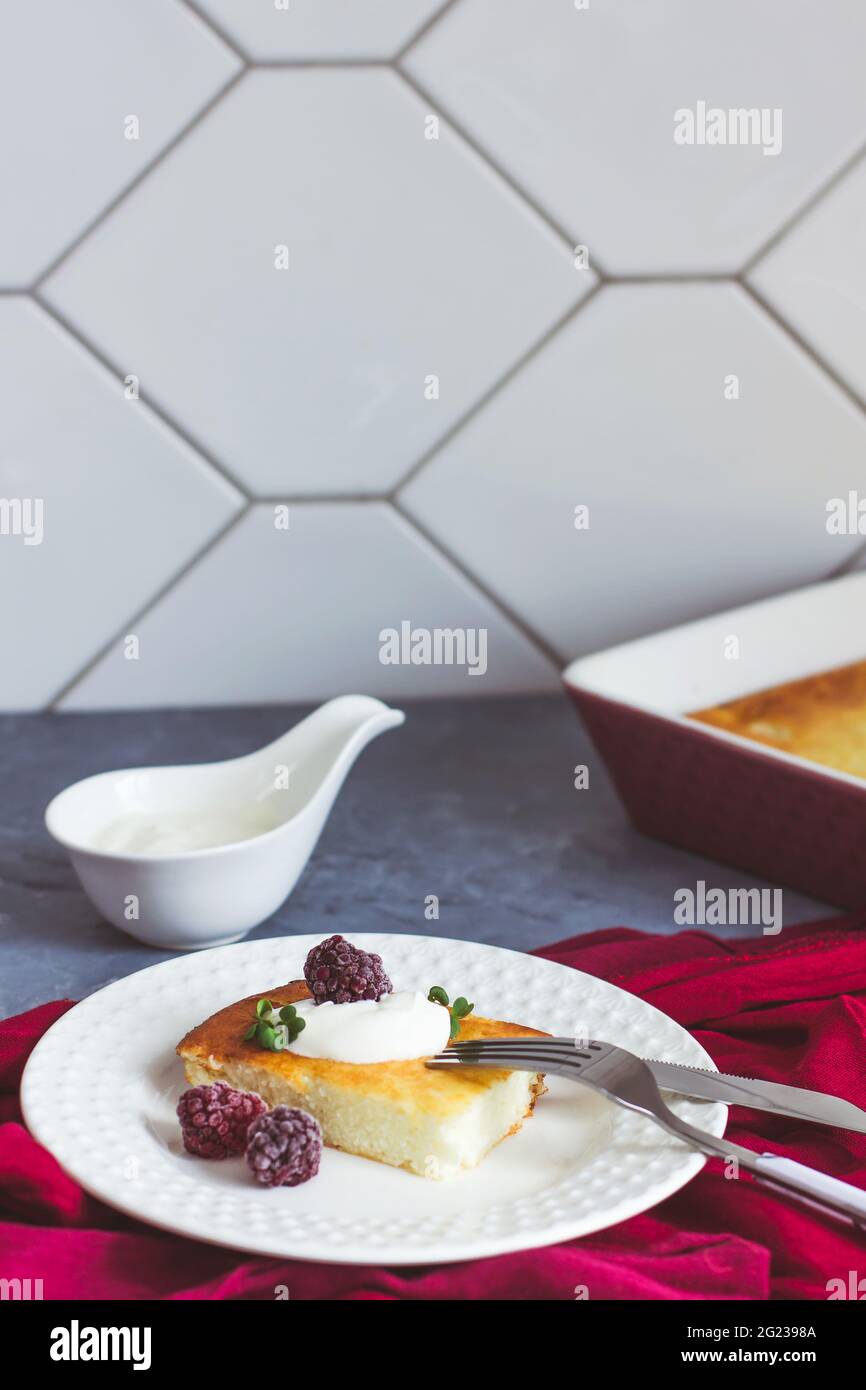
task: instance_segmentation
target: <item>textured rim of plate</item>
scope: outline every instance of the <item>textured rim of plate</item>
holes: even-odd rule
[[[138,971],[91,994],[51,1026],[30,1055],[21,1083],[21,1105],[30,1132],[87,1192],[129,1216],[166,1231],[211,1244],[277,1258],[330,1263],[402,1265],[458,1262],[557,1243],[604,1229],[652,1207],[681,1188],[704,1166],[705,1159],[658,1130],[658,1148],[649,1154],[635,1139],[647,1121],[621,1108],[612,1109],[610,1141],[564,1179],[539,1192],[467,1214],[456,1237],[453,1217],[347,1218],[269,1209],[240,1186],[227,1194],[211,1189],[154,1143],[166,1161],[158,1182],[130,1184],[118,1161],[118,1138],[125,1124],[146,1128],[128,1075],[164,1057],[162,1044],[150,1055],[141,1043],[153,1005],[176,994],[191,998],[187,1028],[201,1021],[194,990],[203,976],[226,981],[224,1003],[299,975],[306,952],[323,938],[318,934],[247,942],[189,954]],[[396,987],[421,987],[422,981],[459,974],[459,989],[476,1000],[479,1014],[516,1020],[557,1033],[588,1032],[646,1056],[716,1071],[712,1058],[682,1026],[635,995],[570,967],[498,947],[442,937],[358,933],[351,938],[361,947],[382,954]],[[681,1116],[717,1135],[723,1134],[728,1108],[677,1098],[671,1102]],[[128,1028],[118,1030],[117,1017],[127,1020]]]

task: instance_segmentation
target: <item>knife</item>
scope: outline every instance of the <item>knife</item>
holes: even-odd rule
[[[734,1076],[652,1059],[645,1059],[660,1088],[691,1097],[745,1106],[798,1119],[866,1133],[866,1111],[844,1099],[817,1091],[758,1079]]]

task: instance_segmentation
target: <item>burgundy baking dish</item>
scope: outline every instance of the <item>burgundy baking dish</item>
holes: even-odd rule
[[[866,907],[866,781],[686,718],[687,713],[866,658],[866,573],[855,573],[624,644],[574,661],[563,673],[564,686],[578,709],[635,825],[646,834],[735,866],[843,908]]]

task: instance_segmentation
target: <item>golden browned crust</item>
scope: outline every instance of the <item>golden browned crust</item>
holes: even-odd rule
[[[176,1048],[186,1065],[187,1079],[196,1083],[205,1074],[215,1080],[224,1069],[236,1076],[253,1067],[259,1079],[256,1088],[266,1092],[282,1083],[301,1095],[321,1082],[347,1090],[374,1093],[406,1109],[415,1109],[420,1101],[427,1112],[447,1114],[503,1079],[509,1069],[462,1069],[458,1072],[428,1070],[424,1058],[372,1064],[355,1064],[307,1057],[295,1052],[269,1052],[252,1041],[244,1042],[243,1035],[254,1016],[256,1000],[265,996],[278,1006],[310,997],[305,981],[296,980],[241,1000],[221,1010],[187,1033]],[[458,1037],[463,1040],[487,1037],[542,1037],[548,1034],[521,1025],[490,1020],[472,1014],[462,1020]],[[528,1114],[544,1089],[541,1075],[535,1081]]]
[[[182,1057],[188,1052],[199,1054],[205,1048],[212,1054],[224,1059],[241,1053],[245,1054],[257,1050],[253,1044],[243,1044],[242,1036],[255,1013],[255,1006],[259,998],[268,997],[275,1005],[283,1005],[312,997],[304,980],[296,980],[273,989],[265,995],[260,993],[245,998],[222,1009],[188,1032],[175,1049]]]
[[[857,777],[866,777],[866,660],[763,690],[717,706],[692,713],[689,718]]]

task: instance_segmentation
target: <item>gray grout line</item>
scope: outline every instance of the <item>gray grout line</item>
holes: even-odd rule
[[[737,278],[735,282],[755,303],[790,339],[846,397],[861,415],[866,411],[866,403],[838,372],[827,363],[812,346],[750,282]]]
[[[248,69],[243,67],[232,75],[222,87],[210,97],[203,107],[161,148],[150,162],[127,184],[109,202],[42,272],[30,286],[31,293],[39,290],[43,284],[110,216],[141,184],[186,137],[195,127],[199,125],[242,79]]]
[[[259,502],[268,499],[259,499],[252,502],[248,501],[137,609],[81,668],[77,670],[42,708],[49,712],[58,712],[60,702],[99,665],[109,652],[195,569],[228,535]],[[424,526],[391,498],[365,499],[385,502],[438,553],[521,634],[543,659],[548,661],[557,675],[562,668],[563,663],[558,653],[539,636],[491,590],[465,567],[462,562],[428,532]],[[333,497],[331,501],[344,500]]]
[[[550,664],[557,676],[565,664],[556,650],[542,637],[493,590],[489,587],[452,551],[394,497],[389,499],[390,506],[437,552],[480,594],[523,636],[542,658]]]
[[[165,581],[124,623],[77,672],[74,676],[68,679],[43,709],[56,712],[60,701],[95,668],[116,645],[138,624],[207,556],[250,511],[251,505],[248,500],[242,507]]]
[[[341,68],[350,67],[362,68],[387,66],[396,61],[436,24],[441,16],[455,4],[458,0],[447,0],[419,27],[393,56],[386,55],[370,58],[357,55],[282,59],[255,58],[243,49],[237,40],[209,14],[201,9],[198,0],[182,0],[189,10],[235,53],[240,60],[250,67],[273,69]]]
[[[726,271],[664,272],[655,273],[651,272],[628,274],[607,273],[601,277],[604,283],[609,285],[652,284],[706,283],[730,282],[736,279],[737,273],[734,269]]]
[[[399,76],[432,111],[440,116],[486,166],[492,169],[520,200],[570,248],[583,243],[558,222],[528,191],[521,187],[499,161],[475,139],[457,118],[413,75],[405,70],[400,63],[395,62],[391,67]],[[603,279],[608,278],[607,273],[596,261],[593,248],[589,245],[590,265],[595,274]]]
[[[392,65],[387,57],[346,57],[330,56],[318,58],[276,59],[253,59],[250,66],[256,70],[277,71],[313,70],[386,69]]]
[[[857,165],[866,155],[866,144],[864,144],[809,196],[799,209],[789,216],[767,241],[752,254],[738,272],[738,278],[742,280],[749,275],[754,268],[834,189],[855,169]]]
[[[151,398],[145,389],[140,401],[169,429],[208,464],[213,471],[247,501],[251,498],[246,484],[227,466],[215,457],[208,448],[199,441],[169,412]],[[31,297],[47,315],[57,323],[92,357],[121,385],[129,368],[122,370],[112,361],[70,320],[34,290]]]
[[[278,505],[301,506],[308,504],[348,503],[357,504],[384,502],[389,500],[389,493],[384,492],[338,492],[268,495],[250,494],[250,501],[255,505]]]
[[[854,570],[858,562],[866,552],[866,542],[862,542],[848,557],[832,570],[824,577],[824,581],[827,582],[844,576]]]
[[[198,19],[200,23],[219,39],[247,66],[252,60],[247,53],[239,46],[238,41],[225,30],[220,23],[207,13],[203,12],[196,0],[181,0],[187,9]]]
[[[399,63],[414,46],[423,39],[456,4],[458,0],[445,0],[445,3],[441,4],[418,28],[394,55],[392,60],[395,64]]]
[[[595,297],[603,289],[604,282],[598,280],[577,304],[572,305],[479,397],[469,407],[415,463],[387,495],[390,501],[395,501],[400,493],[413,481],[433,458],[522,371],[524,367],[550,343]]]

